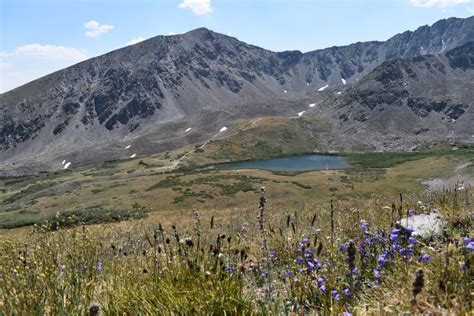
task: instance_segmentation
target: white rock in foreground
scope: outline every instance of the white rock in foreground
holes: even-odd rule
[[[68,162],[64,165],[63,169],[68,169],[68,168],[71,164],[71,162]]]
[[[310,109],[311,108],[315,106],[317,104],[313,103],[310,103],[312,104],[309,104]]]
[[[135,158],[136,156],[136,154],[133,154],[129,157],[131,158]]]
[[[223,132],[227,130],[227,127],[222,127],[219,131],[219,132]]]
[[[327,88],[328,88],[329,85],[326,85],[318,89],[318,91],[323,91]]]
[[[445,223],[441,216],[438,212],[434,211],[429,214],[423,214],[411,216],[407,218],[403,218],[399,221],[396,222],[404,227],[408,227],[413,229],[413,235],[419,236],[425,238],[441,234]]]
[[[191,129],[192,128],[187,128],[185,131],[185,133],[190,131]]]

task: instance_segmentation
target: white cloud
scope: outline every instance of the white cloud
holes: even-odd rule
[[[30,44],[17,47],[12,51],[0,51],[0,93],[7,91],[50,73],[69,66],[74,63],[87,59],[89,57],[85,51],[79,49],[57,45]]]
[[[14,65],[12,63],[2,62],[0,62],[0,69],[5,69],[10,68]]]
[[[0,56],[5,57],[31,57],[45,59],[58,59],[72,61],[78,61],[86,59],[87,57],[86,53],[82,50],[74,48],[66,47],[58,45],[48,45],[34,44],[24,45],[25,46],[16,47],[14,51],[4,51],[0,53]]]
[[[170,32],[165,35],[171,36],[176,35],[178,34],[175,32]]]
[[[213,8],[211,4],[211,0],[183,0],[178,6],[183,9],[187,9],[187,8],[191,9],[194,14],[197,15],[205,15],[213,12]]]
[[[470,3],[474,0],[409,0],[409,3],[417,7],[427,8],[436,7],[444,8],[451,7],[462,4]]]
[[[114,25],[100,24],[99,22],[91,20],[92,21],[84,22],[83,24],[86,30],[85,35],[88,37],[96,37],[102,34],[104,34],[108,32],[113,29],[114,29]]]
[[[145,38],[140,36],[141,37],[139,37],[132,39],[125,44],[125,46],[133,45],[143,41],[145,40]]]

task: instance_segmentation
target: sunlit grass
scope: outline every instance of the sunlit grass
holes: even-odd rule
[[[472,239],[472,194],[467,189],[460,191],[449,190],[423,197],[420,203],[411,197],[395,204],[395,212],[378,200],[367,201],[364,208],[356,208],[357,203],[334,201],[332,209],[329,205],[308,204],[297,211],[277,211],[272,208],[272,201],[263,201],[263,210],[237,210],[233,212],[189,212],[165,216],[158,222],[158,217],[106,225],[60,229],[68,223],[63,218],[57,223],[53,221],[16,236],[3,239],[0,244],[0,310],[5,314],[84,314],[92,303],[97,303],[105,314],[180,314],[323,313],[380,313],[384,312],[449,313],[465,314],[472,311],[471,296],[473,266]],[[394,224],[399,208],[404,215],[411,209],[416,213],[426,212],[436,206],[448,220],[444,235],[428,239],[410,239],[410,232]],[[414,299],[413,290],[416,271],[422,269],[424,279],[421,291]]]

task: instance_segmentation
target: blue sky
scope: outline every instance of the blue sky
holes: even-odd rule
[[[184,32],[203,26],[218,32],[234,36],[246,42],[274,51],[291,50],[300,50],[304,52],[336,45],[344,45],[359,41],[376,40],[385,40],[397,33],[407,30],[413,30],[422,25],[430,25],[440,19],[451,17],[466,17],[474,15],[474,0],[256,0],[0,0],[0,93],[4,92],[54,71],[84,60],[150,37]]]

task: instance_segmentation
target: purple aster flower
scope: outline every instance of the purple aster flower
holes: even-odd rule
[[[266,278],[268,276],[268,272],[262,271],[260,275],[261,277]]]
[[[423,260],[422,256],[418,256],[417,258],[417,262],[421,262]]]
[[[310,242],[308,238],[304,238],[302,241],[303,244],[309,244],[309,242]]]
[[[103,265],[101,261],[100,260],[97,266],[97,270],[99,271],[102,270]]]
[[[301,264],[304,260],[302,257],[297,257],[296,260],[297,263]]]
[[[408,251],[404,248],[401,248],[403,249],[399,249],[401,250],[399,251],[402,256],[406,256],[407,252]]]
[[[365,231],[368,229],[368,225],[365,221],[361,221],[361,223],[360,228]]]
[[[467,270],[467,266],[466,263],[462,263],[460,266],[460,269],[463,270]]]
[[[236,270],[235,269],[233,266],[227,265],[229,266],[225,266],[227,267],[225,268],[228,273],[232,273]]]
[[[343,316],[351,316],[353,315],[349,312],[345,312],[347,311],[343,312]]]
[[[286,269],[283,274],[287,277],[291,277],[292,273],[290,269]]]
[[[424,262],[428,262],[430,258],[430,256],[428,254],[424,254],[422,258]]]
[[[314,265],[313,263],[308,261],[307,264],[307,266],[309,270],[313,270],[315,266]]]
[[[413,244],[417,243],[417,239],[414,237],[409,237],[408,239],[411,244]]]
[[[462,240],[464,240],[465,245],[467,245],[472,242],[472,239],[468,237],[466,237]]]
[[[414,210],[413,209],[409,209],[408,212],[408,216],[410,217],[415,215],[416,214]]]
[[[352,272],[353,274],[357,274],[358,272],[358,268],[357,267],[353,269]]]
[[[407,250],[412,254],[414,251],[414,246],[415,245],[411,244],[407,246]]]
[[[327,289],[325,284],[322,284],[318,287],[320,291],[325,292],[326,292],[326,288]]]

